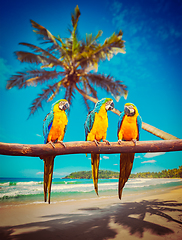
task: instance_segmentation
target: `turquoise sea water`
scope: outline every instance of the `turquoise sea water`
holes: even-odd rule
[[[37,178],[0,178],[0,207],[7,205],[15,204],[34,203],[41,203],[44,201],[43,186],[43,179]],[[85,199],[98,197],[96,196],[93,186],[93,181],[90,179],[64,179],[54,178],[53,181],[51,195],[51,203],[59,202],[64,201],[73,201],[79,199]],[[140,178],[136,179],[129,179],[124,188],[123,195],[135,194],[145,192],[152,190],[164,190],[167,188],[182,186],[182,179],[149,179]],[[99,197],[113,196],[117,196],[118,184],[118,179],[99,179]]]

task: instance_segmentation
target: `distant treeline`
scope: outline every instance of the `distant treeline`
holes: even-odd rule
[[[131,173],[130,178],[182,178],[182,166],[179,166],[178,170],[177,168],[176,168],[169,170],[171,169],[165,170],[160,171],[162,172],[147,172],[132,174]]]
[[[141,172],[143,173],[130,174],[130,178],[182,178],[182,166],[179,166],[178,170],[177,168],[169,170],[163,170],[160,172]],[[63,178],[68,179],[91,179],[92,177],[92,172],[90,171],[81,171],[77,172],[74,172]],[[103,179],[118,178],[119,176],[119,172],[117,172],[106,170],[99,170],[99,179]]]
[[[92,179],[92,172],[90,171],[80,171],[78,172],[74,172],[69,175],[63,178],[74,179]],[[99,170],[99,179],[117,178],[119,177],[119,173],[117,172],[106,170]]]

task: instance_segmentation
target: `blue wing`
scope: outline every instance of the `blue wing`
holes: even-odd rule
[[[49,114],[48,113],[44,120],[43,127],[44,142],[45,144],[47,143],[47,139],[51,128],[52,126],[54,115],[52,110]]]
[[[137,119],[138,133],[138,139],[136,140],[139,140],[141,128],[142,128],[142,119],[139,114],[137,117]]]
[[[87,141],[87,136],[88,134],[91,130],[93,126],[95,118],[95,112],[93,111],[91,111],[87,116],[84,126],[85,130],[86,139]]]
[[[118,136],[122,123],[123,120],[125,115],[124,111],[120,114],[118,124],[118,129],[117,134]]]

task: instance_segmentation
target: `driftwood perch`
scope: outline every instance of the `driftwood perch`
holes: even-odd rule
[[[42,144],[34,145],[24,144],[4,143],[0,143],[0,154],[2,155],[21,156],[40,157],[41,159],[46,156],[52,155],[56,156],[57,155],[76,154],[93,153],[107,154],[124,153],[128,152],[133,153],[157,152],[159,152],[182,151],[182,139],[177,140],[172,140],[150,141],[141,141],[137,142],[136,146],[134,146],[133,142],[127,141],[123,141],[120,146],[117,142],[112,142],[108,145],[102,142],[97,146],[92,142],[83,141],[77,142],[65,142],[66,148],[61,145],[60,143],[56,143],[54,148],[49,144]]]

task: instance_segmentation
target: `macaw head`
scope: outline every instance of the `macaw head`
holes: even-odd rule
[[[103,106],[104,103],[105,105],[105,107],[106,111],[111,110],[114,108],[114,104],[112,99],[110,98],[104,98],[100,100],[96,103],[95,108],[95,109],[97,113],[100,109],[102,105]]]
[[[52,110],[53,112],[64,111],[69,110],[70,105],[69,104],[67,100],[63,99],[62,99],[60,100],[59,100],[52,105]]]
[[[126,103],[124,107],[124,113],[128,116],[132,117],[133,116],[138,116],[138,111],[135,105],[131,103]]]

